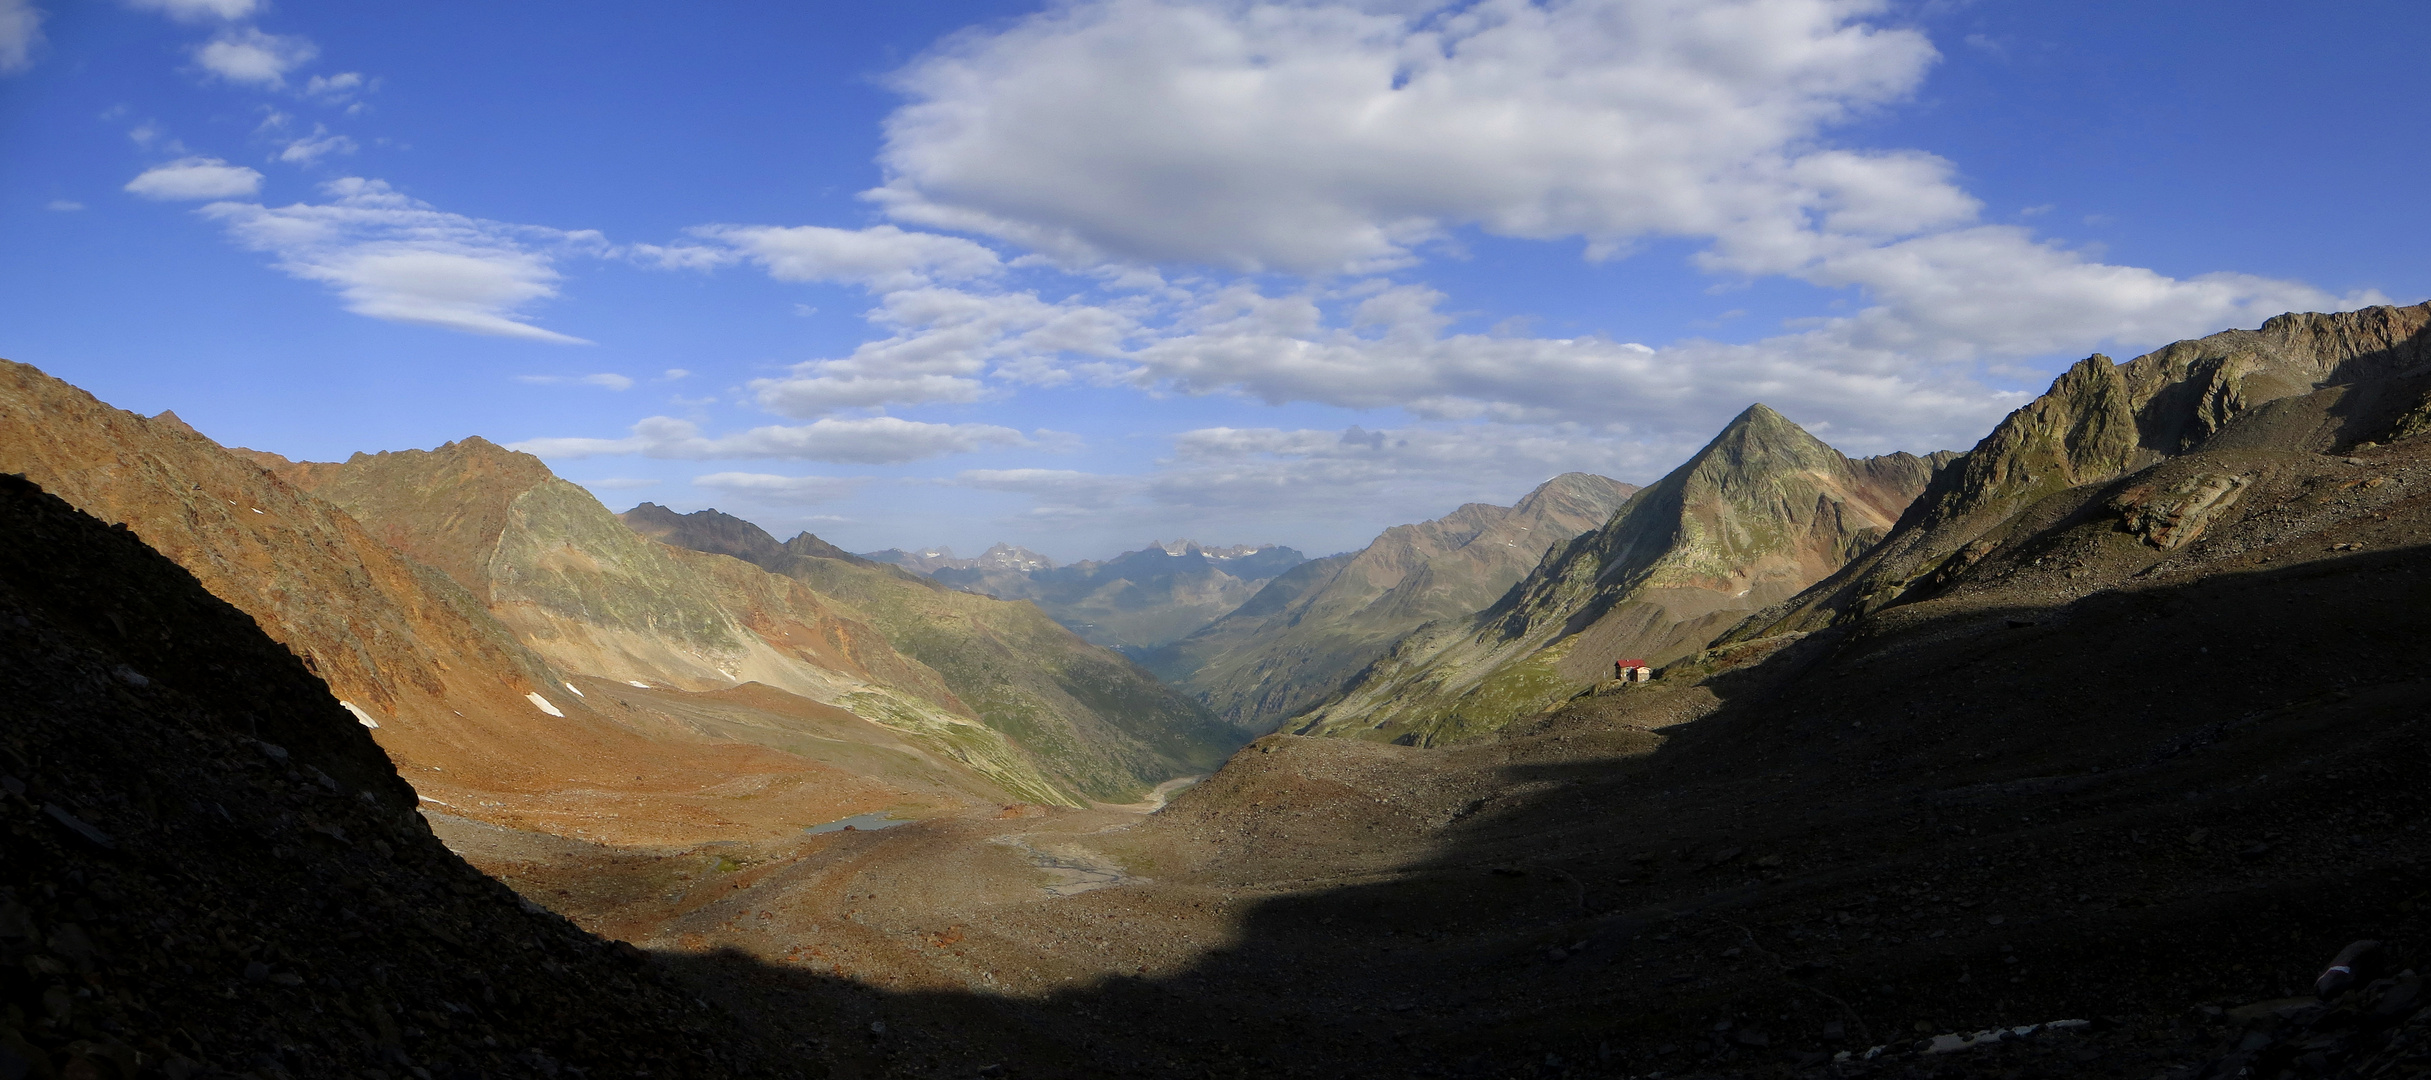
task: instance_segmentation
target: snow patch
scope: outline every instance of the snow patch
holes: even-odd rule
[[[639,681],[628,680],[628,684],[637,688],[652,689],[651,684]]]
[[[548,715],[561,718],[565,715],[547,699],[537,692],[531,692],[526,695],[527,699],[543,712]]]
[[[563,683],[569,691],[573,693],[578,697],[585,697],[584,693],[570,682]]]
[[[341,699],[339,703],[344,709],[353,714],[360,724],[369,729],[377,729],[382,726],[367,712],[350,701]]]

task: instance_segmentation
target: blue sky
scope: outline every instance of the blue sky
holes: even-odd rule
[[[641,5],[428,4],[389,10],[257,0],[0,0],[0,350],[143,413],[172,409],[218,440],[316,460],[477,435],[530,450],[619,510],[641,500],[738,512],[785,536],[805,527],[852,549],[1017,542],[1069,561],[1177,536],[1336,550],[1472,500],[1508,502],[1553,473],[1579,468],[1642,482],[1660,475],[1749,402],[1762,399],[1852,454],[1966,447],[2063,364],[2097,349],[2117,356],[2288,311],[2425,299],[2422,98],[2412,50],[2431,27],[2422,4],[1934,3],[1786,0],[1492,2]]]

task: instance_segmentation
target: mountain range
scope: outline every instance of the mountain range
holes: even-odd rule
[[[929,549],[916,555],[895,549],[863,556],[913,568],[941,583],[1005,600],[1028,600],[1086,640],[1137,657],[1188,634],[1237,609],[1280,574],[1307,561],[1299,551],[1274,545],[1204,546],[1187,539],[1169,542],[1151,541],[1147,546],[1103,561],[1087,560],[1062,567],[1029,550],[998,544],[975,560],[955,560],[947,548]]]
[[[1248,733],[1263,733],[1325,699],[1402,637],[1434,622],[1470,617],[1517,584],[1548,549],[1603,523],[1637,488],[1590,473],[1565,473],[1544,483],[1509,507],[1474,502],[1432,521],[1388,529],[1363,549],[1301,563],[1276,578],[1232,612],[1182,639],[1142,657],[1142,663]]]
[[[29,477],[0,480],[1,810],[0,1071],[30,1075],[1108,1075],[1445,1075],[2394,1077],[2421,1072],[2431,1031],[2420,971],[2431,934],[2426,635],[2431,635],[2431,305],[2297,316],[2070,369],[1966,453],[1849,459],[1759,404],[1655,485],[1561,476],[1511,508],[1475,507],[1282,572],[1241,607],[1152,655],[1190,697],[1044,614],[714,512],[608,511],[531,459],[476,440],[316,465],[220,448],[171,416],[133,417],[20,364],[0,369],[0,467]],[[917,799],[927,811],[899,829],[803,832],[811,814]],[[1615,654],[1660,667],[1651,683],[1606,679]],[[1223,757],[1203,783],[1125,807],[1112,799],[1170,786]],[[1229,745],[1278,714],[1289,732]]]
[[[1028,607],[974,597],[856,559],[806,535],[795,542],[795,576],[646,539],[535,459],[472,438],[440,448],[313,464],[218,446],[169,414],[149,419],[112,409],[24,364],[0,368],[0,468],[20,473],[103,519],[122,522],[256,619],[335,689],[437,808],[558,833],[654,844],[721,835],[766,835],[881,808],[916,812],[981,803],[1131,801],[1161,782],[1210,768],[1237,739],[1202,710],[1117,655],[1089,646]],[[940,667],[898,648],[891,631]]]

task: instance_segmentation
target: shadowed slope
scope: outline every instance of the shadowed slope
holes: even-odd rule
[[[0,945],[12,962],[0,967],[0,1073],[14,1077],[93,1077],[463,1075],[763,1075],[750,1039],[726,1016],[703,1009],[635,951],[610,947],[474,872],[435,840],[379,746],[294,655],[125,530],[108,528],[16,476],[0,476],[0,705]]]

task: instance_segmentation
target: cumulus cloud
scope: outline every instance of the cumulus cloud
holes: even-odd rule
[[[836,500],[851,495],[869,481],[866,477],[789,476],[744,472],[720,472],[696,477],[692,481],[695,485],[761,501],[797,504],[812,504]]]
[[[944,424],[909,421],[893,417],[822,419],[806,425],[766,426],[727,436],[705,436],[694,422],[661,416],[638,421],[627,438],[538,438],[515,443],[510,448],[546,457],[564,459],[636,453],[647,457],[698,460],[769,458],[872,465],[895,464],[996,447],[1036,445],[1016,429],[981,423]]]
[[[284,86],[287,73],[317,57],[319,48],[307,39],[297,36],[272,35],[250,27],[223,32],[196,49],[195,57],[204,69],[231,82],[276,88]]]
[[[237,243],[275,256],[277,268],[298,278],[320,282],[337,290],[348,310],[369,317],[473,333],[561,343],[584,343],[580,339],[531,325],[519,313],[526,305],[558,295],[555,259],[568,254],[601,254],[606,246],[598,234],[495,222],[445,212],[402,194],[378,179],[344,178],[321,186],[329,202],[275,207],[230,201],[203,206],[201,213],[224,223]]]
[[[258,191],[264,174],[248,167],[232,165],[219,158],[196,156],[181,159],[144,171],[124,186],[124,190],[142,197],[157,200],[189,200],[222,199],[251,195]]]
[[[1057,6],[994,33],[962,35],[898,74],[895,85],[912,100],[886,122],[885,185],[868,194],[900,221],[1003,237],[1078,263],[1108,258],[1319,274],[1403,263],[1422,245],[1461,225],[1526,239],[1582,236],[1608,249],[1644,235],[1712,235],[1743,221],[1819,210],[1878,228],[1914,228],[1973,208],[1933,183],[1946,167],[1926,155],[1802,157],[1820,128],[1911,92],[1937,54],[1921,34],[1862,23],[1883,6],[1869,0],[1568,0],[1396,5],[1211,3],[1188,0],[1101,0]]]
[[[262,6],[259,0],[128,0],[129,6],[139,9],[157,11],[178,19],[192,21],[208,19],[235,20],[255,14]]]
[[[628,390],[636,384],[634,379],[624,375],[612,373],[599,373],[577,376],[555,375],[527,375],[517,376],[517,382],[539,385],[583,385],[600,387],[616,391]]]
[[[660,481],[654,478],[613,477],[583,482],[583,486],[597,490],[622,491],[644,489],[658,485]]]
[[[0,74],[14,74],[31,68],[34,50],[45,41],[41,26],[45,13],[27,0],[0,0]]]
[[[801,420],[852,408],[983,401],[1029,387],[1079,383],[1405,412],[1421,420],[1593,425],[1611,438],[1649,439],[1710,430],[1758,395],[1859,447],[1963,445],[2017,398],[1980,382],[1975,365],[2072,351],[2148,345],[2298,308],[2342,308],[2382,300],[2376,292],[2336,297],[2302,283],[2226,273],[2183,279],[2093,259],[2018,227],[1985,225],[1948,161],[1924,152],[1831,147],[1832,125],[1910,94],[1937,54],[1920,34],[1867,22],[1887,9],[1875,0],[1493,0],[1463,5],[1083,0],[953,39],[897,75],[909,102],[887,120],[883,187],[868,194],[901,222],[980,233],[1042,252],[1095,285],[1057,301],[1000,282],[1038,257],[1008,260],[969,240],[891,229],[704,225],[683,245],[639,250],[670,268],[753,263],[779,280],[859,283],[879,296],[867,317],[883,336],[749,385],[762,407]],[[1791,277],[1861,297],[1865,306],[1750,343],[1674,342],[1659,348],[1602,338],[1456,332],[1448,296],[1424,284],[1343,275],[1423,259],[1432,243],[1468,226],[1511,237],[1583,240],[1590,257],[1618,257],[1649,236],[1703,238],[1696,266],[1724,278]],[[1155,264],[1291,271],[1301,278],[1167,278]]]

